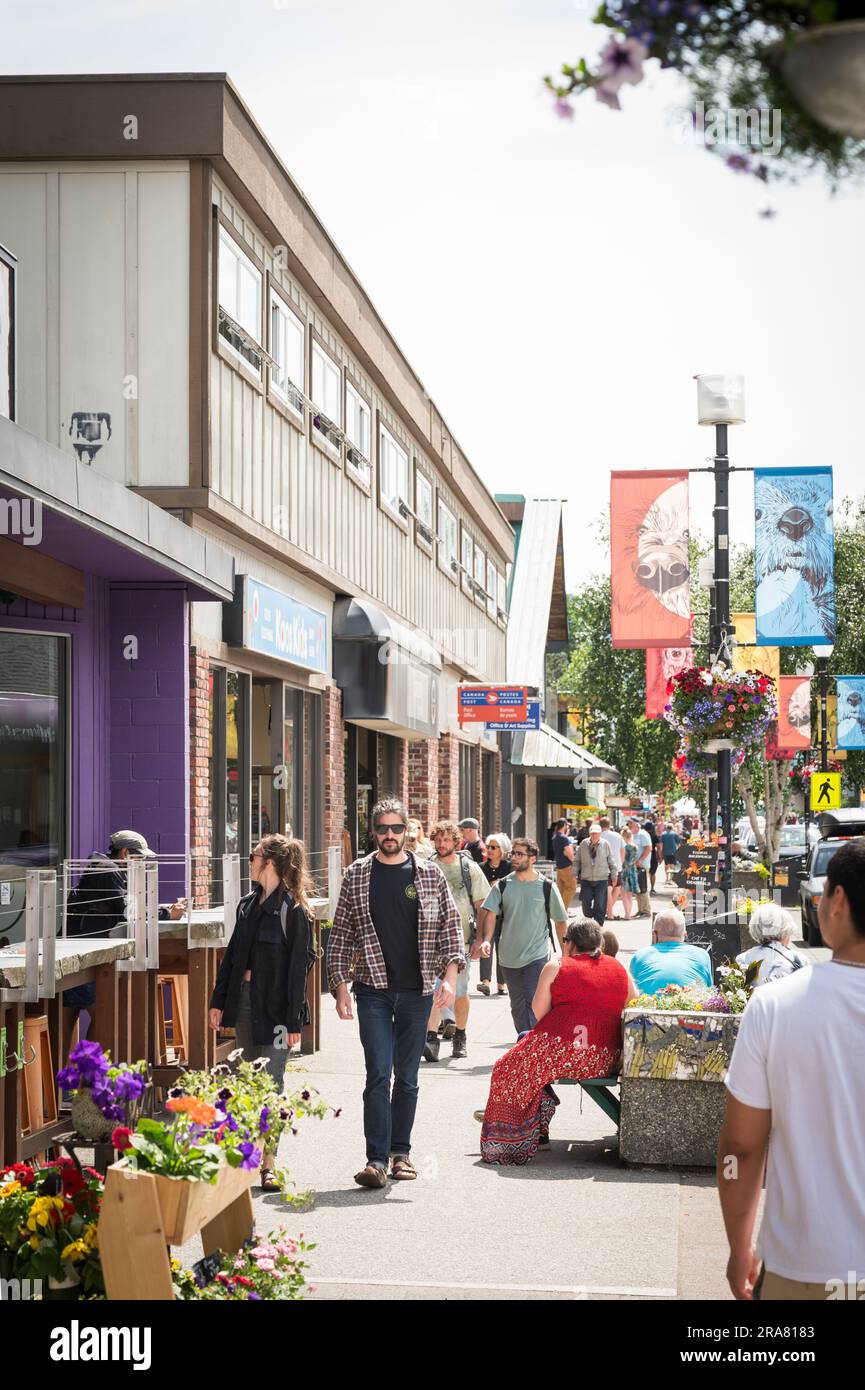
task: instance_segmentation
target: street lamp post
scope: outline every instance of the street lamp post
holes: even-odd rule
[[[713,661],[730,661],[733,630],[731,626],[729,579],[729,462],[727,432],[729,424],[744,423],[744,384],[742,376],[725,374],[701,374],[696,377],[698,385],[698,417],[700,425],[713,425],[715,429],[715,448],[713,471],[715,490],[714,515],[714,600],[710,638],[710,647]],[[724,916],[728,916],[732,899],[732,753],[728,748],[717,752],[717,799],[721,822],[720,842],[722,853],[719,885],[723,896]]]

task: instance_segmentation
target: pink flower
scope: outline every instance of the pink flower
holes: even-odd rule
[[[596,98],[615,110],[621,110],[621,108],[616,89],[605,84],[599,84],[594,87]]]
[[[563,119],[573,119],[575,113],[573,108],[568,101],[563,98],[558,98],[554,103],[554,112]]]
[[[635,39],[612,39],[602,51],[598,75],[604,79],[603,86],[609,91],[614,91],[624,84],[638,84],[643,78],[643,64],[650,54],[645,44]]]
[[[267,1258],[260,1258],[257,1262],[258,1269],[267,1272],[272,1272],[275,1268],[274,1260]]]

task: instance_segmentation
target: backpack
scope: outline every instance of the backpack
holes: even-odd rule
[[[548,931],[554,955],[558,953],[558,939],[553,930],[550,908],[551,894],[553,885],[551,879],[543,875],[539,875],[543,890],[544,904]],[[496,934],[500,933],[504,924],[504,891],[507,883],[515,874],[511,874],[499,880],[500,902],[500,908],[497,918]]]

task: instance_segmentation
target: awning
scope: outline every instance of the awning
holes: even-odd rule
[[[371,601],[345,597],[335,601],[333,621],[333,663],[334,677],[343,694],[343,715],[346,720],[396,736],[414,739],[438,737],[440,732],[441,659],[433,644],[425,635],[399,624]]]
[[[122,582],[185,582],[190,600],[229,600],[234,596],[233,558],[227,550],[115,480],[31,434],[6,418],[0,418],[0,494],[5,522],[19,515],[21,503],[26,503],[27,526],[22,532],[3,524],[3,588],[40,601],[78,607],[84,573]],[[49,594],[34,592],[41,583],[50,587]],[[57,595],[54,591],[68,586],[68,593]]]
[[[535,776],[560,777],[580,771],[586,771],[588,782],[615,785],[622,781],[621,773],[543,722],[540,729],[517,732],[512,735],[510,767]]]

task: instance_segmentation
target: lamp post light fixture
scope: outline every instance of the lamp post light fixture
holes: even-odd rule
[[[744,376],[731,373],[696,374],[698,393],[698,423],[715,427],[715,451],[712,468],[715,483],[714,520],[713,595],[710,635],[710,650],[712,661],[731,662],[733,629],[731,625],[729,575],[729,480],[730,468],[727,437],[728,425],[745,423]],[[721,822],[721,848],[719,885],[723,894],[725,918],[729,913],[732,899],[732,760],[731,749],[717,752],[717,799]]]

